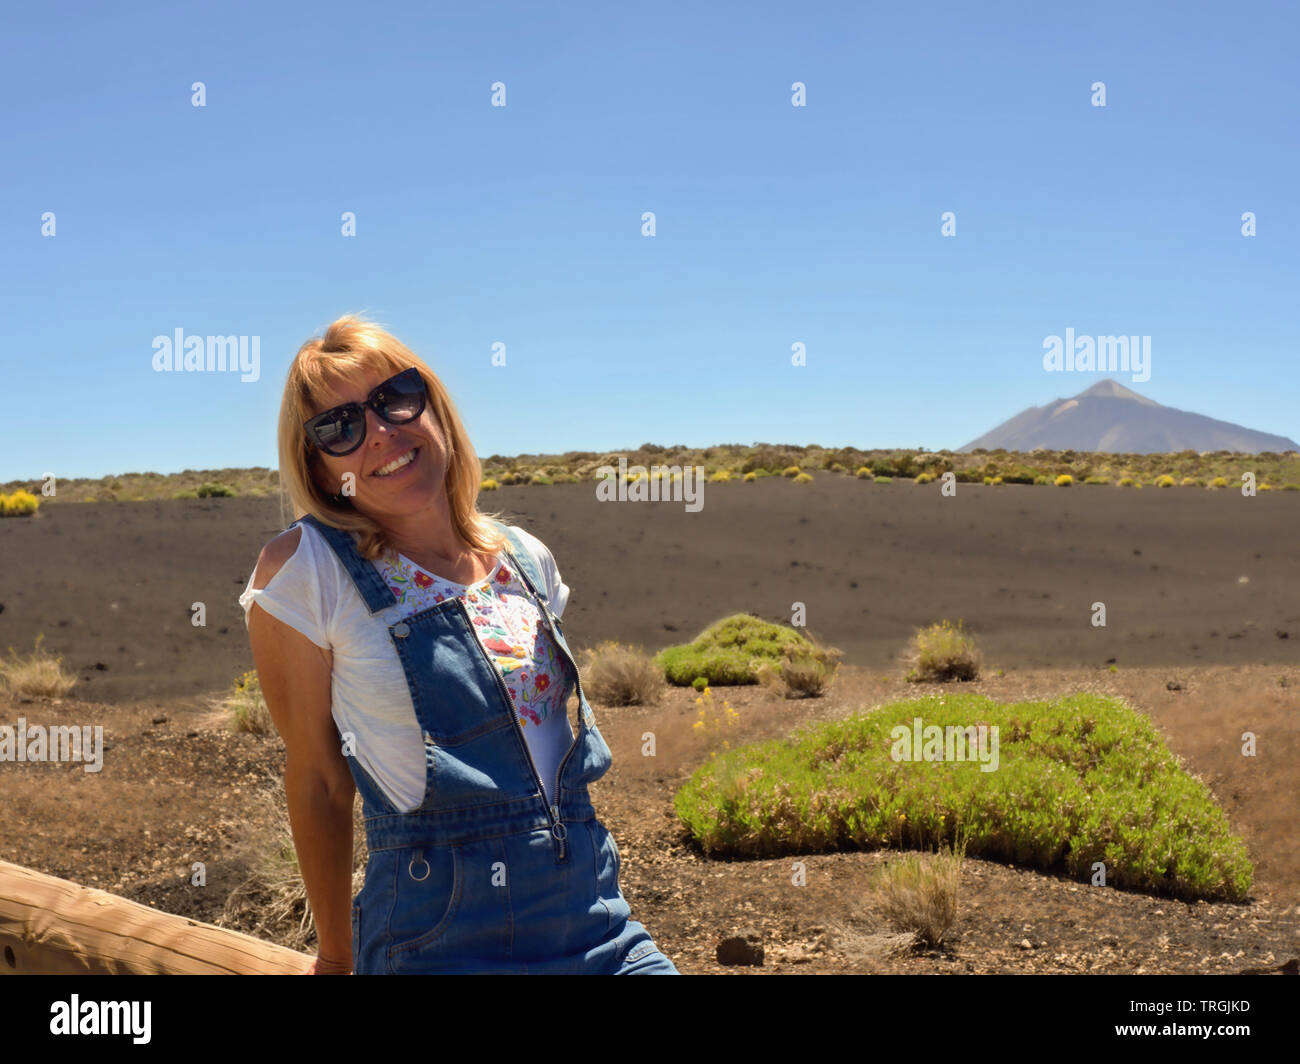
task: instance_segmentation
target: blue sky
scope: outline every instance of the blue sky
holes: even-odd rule
[[[340,4],[169,3],[8,5],[1,16],[0,289],[8,325],[0,379],[10,438],[0,452],[0,479],[275,464],[274,424],[287,364],[301,343],[343,312],[366,312],[426,358],[450,388],[481,455],[741,442],[957,448],[1023,408],[1080,392],[1103,375],[1043,371],[1043,339],[1066,332],[1151,336],[1150,380],[1120,382],[1165,404],[1300,439],[1297,327],[1298,15],[1283,4],[653,3]],[[153,337],[183,333],[260,337],[260,375],[154,372]],[[356,212],[357,236],[340,236],[342,212]],[[956,212],[956,236],[940,235],[942,212]],[[793,82],[805,83],[807,107],[791,106]],[[492,83],[506,84],[506,107],[491,106]],[[193,82],[206,84],[206,107],[191,106]],[[1256,213],[1257,236],[1241,235],[1244,211]],[[655,212],[656,235],[642,236],[642,212]],[[1106,83],[1106,107],[1091,105],[1095,81]],[[506,366],[491,365],[492,344],[506,344]],[[807,365],[790,365],[795,342],[806,344]],[[41,235],[45,212],[55,212],[56,236]]]

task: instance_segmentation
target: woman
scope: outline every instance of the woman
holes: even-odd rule
[[[279,416],[279,470],[299,520],[265,545],[241,601],[266,705],[287,748],[286,789],[296,850],[318,931],[318,954],[307,974],[432,973],[565,973],[678,974],[631,913],[618,885],[619,851],[589,802],[588,785],[607,771],[611,758],[581,686],[559,619],[570,595],[546,546],[524,530],[508,527],[476,509],[482,468],[440,379],[406,346],[374,324],[349,315],[300,349],[289,370]],[[369,852],[363,888],[350,907],[354,789],[361,791]],[[577,685],[577,735],[565,706]]]

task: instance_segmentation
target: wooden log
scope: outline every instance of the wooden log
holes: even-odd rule
[[[314,957],[236,932],[147,907],[98,889],[89,888],[0,860],[0,974],[297,974],[305,971]]]

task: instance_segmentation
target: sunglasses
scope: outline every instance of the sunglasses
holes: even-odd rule
[[[411,367],[383,382],[371,391],[363,403],[353,402],[342,404],[315,416],[304,423],[307,439],[330,456],[340,457],[351,453],[361,446],[366,436],[366,407],[373,409],[380,418],[391,424],[406,424],[418,418],[425,409],[427,396],[424,382],[417,368]]]

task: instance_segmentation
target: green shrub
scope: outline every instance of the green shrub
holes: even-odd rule
[[[1117,698],[1082,692],[1046,701],[1000,704],[979,695],[950,693],[889,704],[873,711],[800,728],[786,739],[740,746],[705,764],[674,794],[674,810],[707,855],[766,857],[890,846],[923,850],[963,839],[966,853],[1090,880],[1095,862],[1105,862],[1108,886],[1168,893],[1180,898],[1239,901],[1247,898],[1254,874],[1245,846],[1204,784],[1186,773],[1149,720]],[[978,725],[995,728],[996,770],[982,772],[992,761],[906,757],[916,717],[945,736]]]
[[[791,478],[797,477],[800,473],[800,468],[796,465],[791,465],[782,471],[783,476]]]
[[[810,483],[813,481],[813,477],[809,474],[805,472],[802,472],[793,478],[793,483]]]
[[[665,648],[656,655],[655,662],[661,667],[668,682],[678,686],[688,686],[702,676],[711,685],[742,685],[759,683],[756,667],[764,661],[779,667],[786,646],[807,647],[811,642],[795,629],[767,622],[748,614],[737,614],[714,623],[689,644]]]
[[[206,483],[199,486],[196,491],[196,495],[200,498],[218,497],[235,497],[236,493],[233,489],[223,484],[215,483]]]
[[[892,477],[884,475],[874,477],[873,482],[877,484],[888,484],[892,483]]]
[[[908,452],[891,457],[890,462],[890,467],[886,475],[908,478],[913,477],[918,470],[914,456]]]
[[[480,490],[485,491],[498,490],[500,486],[497,480],[490,478],[481,481]]]
[[[864,465],[858,468],[855,473],[855,476],[860,479],[867,479],[872,477],[873,475],[872,471],[869,466]]]

